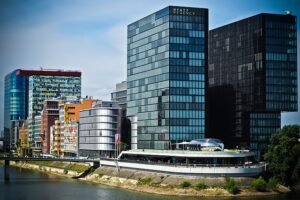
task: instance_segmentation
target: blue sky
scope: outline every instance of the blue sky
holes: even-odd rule
[[[0,7],[0,92],[0,113],[3,113],[4,77],[8,73],[17,68],[39,69],[39,67],[82,71],[82,96],[90,95],[96,98],[109,99],[109,95],[116,83],[126,79],[126,29],[128,24],[169,5],[189,6],[209,8],[209,25],[210,29],[247,17],[263,12],[283,14],[285,10],[290,10],[296,16],[300,17],[300,0],[192,0],[181,1],[161,0],[113,0],[109,1],[99,0],[0,0]],[[290,123],[300,123],[300,113],[283,114],[283,124]],[[3,114],[0,115],[0,131],[3,126]],[[298,21],[298,47],[299,43],[299,19]],[[298,61],[300,56],[298,51]]]

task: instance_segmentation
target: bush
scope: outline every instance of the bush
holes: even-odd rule
[[[266,191],[267,185],[266,181],[260,176],[260,177],[256,179],[251,182],[251,187],[252,187],[256,190],[262,192]]]
[[[207,187],[203,181],[200,181],[198,182],[194,185],[194,187],[196,190],[206,189]]]
[[[147,178],[139,178],[138,181],[138,185],[147,185],[151,183],[152,179],[149,177],[145,177]]]
[[[95,168],[91,168],[90,170],[90,174],[91,173],[95,172]]]
[[[184,181],[180,183],[180,187],[183,188],[187,188],[191,186],[191,183],[187,181]]]
[[[100,178],[104,176],[104,173],[99,173],[98,176]]]
[[[68,169],[65,168],[64,170],[64,174],[68,174]]]
[[[267,187],[268,189],[275,190],[277,189],[277,186],[278,182],[276,178],[272,177],[268,180]]]
[[[240,189],[239,191],[239,188],[236,183],[234,179],[230,178],[227,178],[225,183],[225,187],[224,188],[229,192],[232,194],[236,194],[239,193]]]

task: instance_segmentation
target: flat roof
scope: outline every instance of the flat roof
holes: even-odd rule
[[[17,75],[30,76],[36,75],[51,76],[66,76],[81,77],[81,72],[79,71],[74,71],[56,70],[47,70],[49,69],[41,70],[26,70],[20,69],[15,71]]]

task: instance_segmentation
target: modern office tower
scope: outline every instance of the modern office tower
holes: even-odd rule
[[[101,157],[113,157],[115,153],[115,138],[117,133],[118,135],[120,131],[121,113],[121,109],[117,102],[107,101],[103,101],[93,106],[93,108],[81,110],[80,113],[79,138],[79,156],[83,156],[94,157],[98,158]]]
[[[130,120],[126,117],[127,103],[127,81],[122,81],[124,82],[118,83],[116,84],[116,88],[114,92],[111,93],[111,100],[114,101],[118,102],[118,103],[122,110],[121,129],[121,142],[126,145],[127,148],[130,148],[131,144],[131,134],[130,125],[131,127]]]
[[[91,98],[82,99],[79,101],[71,101],[73,102],[68,101],[65,103],[61,103],[59,106],[59,119],[61,130],[61,139],[62,137],[61,144],[61,152],[63,156],[73,157],[78,155],[78,126],[80,118],[80,110],[87,109],[91,108],[98,100],[93,99],[90,97]]]
[[[34,123],[34,116],[38,114],[42,109],[43,101],[48,98],[58,97],[63,98],[67,96],[74,96],[79,99],[81,95],[81,72],[75,71],[51,70],[47,69],[35,70],[26,70],[18,69],[6,75],[5,82],[5,101],[4,122],[5,136],[8,149],[11,147],[15,149],[15,142],[18,137],[18,135],[16,127],[26,119],[29,118],[29,142],[36,147],[39,147],[40,143],[40,139],[38,135],[33,135]]]
[[[36,147],[39,145],[34,140],[34,136],[33,132],[34,124],[34,116],[39,114],[43,108],[43,102],[47,99],[58,98],[63,100],[69,96],[72,96],[80,100],[81,94],[81,73],[82,72],[53,70],[54,71],[38,71],[36,74],[29,77],[28,95],[29,97],[28,103],[29,107],[28,122],[29,120],[29,141],[34,142]]]
[[[205,137],[206,129],[205,115],[206,109],[206,98],[205,89],[207,84],[206,77],[207,72],[208,32],[208,9],[170,6],[133,23],[128,26],[128,39],[127,102],[127,115],[131,121],[132,149],[171,149],[175,142],[188,141]]]
[[[49,154],[50,152],[50,127],[54,125],[55,125],[55,121],[59,119],[59,109],[58,104],[59,106],[59,101],[57,100],[45,100],[44,103],[43,109],[41,113],[41,142],[42,152],[45,154]]]
[[[127,83],[128,82],[124,81],[120,83],[118,83],[116,84],[116,88],[114,92],[111,93],[111,100],[113,101],[117,101],[119,105],[122,109],[126,110],[127,104]]]
[[[26,97],[27,92],[26,89],[27,77],[22,76],[19,74],[19,70],[15,70],[5,76],[5,83],[4,106],[4,144],[6,149],[16,149],[16,143],[18,139],[18,134],[17,132],[20,122],[22,123],[27,117],[27,95]]]
[[[291,15],[265,14],[260,14],[209,31],[209,66],[208,70],[209,84],[209,136],[222,139],[227,147],[246,147],[257,152],[257,156],[259,159],[266,148],[270,138],[280,127],[280,113],[283,111],[297,111],[297,70],[296,21],[296,17]]]

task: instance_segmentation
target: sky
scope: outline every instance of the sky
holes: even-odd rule
[[[126,55],[127,49],[127,25],[143,17],[170,5],[198,7],[209,9],[209,29],[215,28],[259,13],[271,13],[284,14],[284,10],[289,10],[300,19],[300,0],[184,0],[89,0],[0,0],[0,130],[3,129],[4,83],[4,75],[18,68],[27,69],[53,69],[80,70],[82,74],[82,96],[90,96],[104,100],[109,100],[116,83],[126,80],[127,59]],[[300,112],[294,113],[283,113],[282,118],[282,125],[300,123]],[[300,35],[299,19],[297,27],[298,47]],[[300,59],[300,52],[298,48],[298,63]],[[300,77],[299,68],[298,64],[298,77]]]

